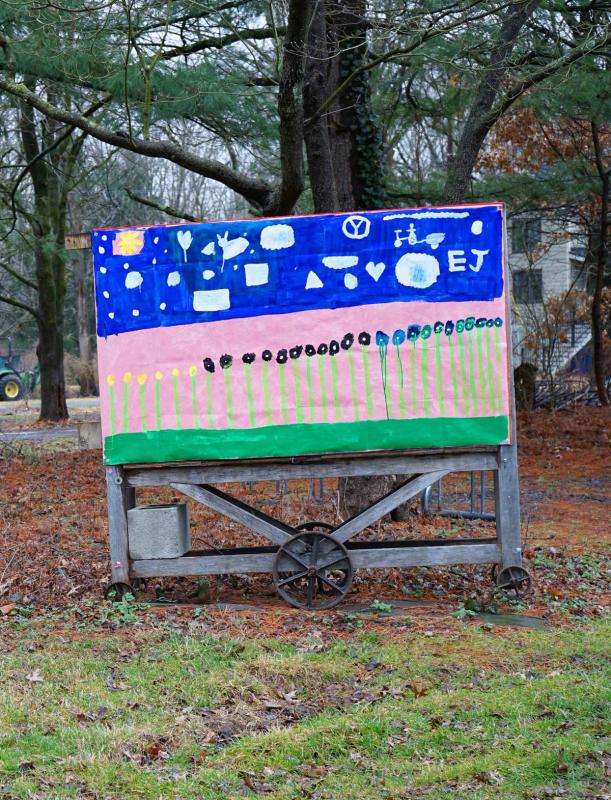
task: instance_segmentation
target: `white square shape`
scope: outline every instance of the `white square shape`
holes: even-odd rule
[[[269,264],[264,262],[262,263],[245,263],[245,270],[246,286],[258,286],[267,284],[269,277]]]
[[[193,301],[193,309],[196,311],[212,311],[225,310],[230,308],[230,298],[228,289],[216,289],[214,290],[200,290],[194,292]]]

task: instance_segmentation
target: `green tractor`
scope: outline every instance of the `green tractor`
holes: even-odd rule
[[[18,400],[32,392],[38,382],[39,374],[38,365],[31,371],[19,371],[21,356],[12,350],[11,340],[7,338],[4,353],[0,346],[0,401],[13,401]]]

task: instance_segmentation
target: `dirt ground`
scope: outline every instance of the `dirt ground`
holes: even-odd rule
[[[519,417],[519,444],[523,535],[527,564],[535,579],[535,592],[518,603],[494,594],[489,567],[459,566],[445,569],[375,570],[358,572],[349,601],[363,603],[393,598],[430,603],[413,609],[413,614],[426,626],[458,609],[493,611],[511,610],[560,620],[601,614],[607,602],[609,541],[611,537],[609,488],[611,483],[610,411],[592,407],[553,412],[543,410]],[[103,470],[100,451],[46,451],[41,448],[0,460],[0,618],[21,609],[30,616],[62,610],[65,616],[84,614],[99,601],[109,579]],[[165,600],[189,605],[173,606],[173,613],[193,613],[193,605],[215,602],[247,603],[270,612],[252,615],[252,626],[267,630],[271,619],[283,618],[283,625],[299,633],[307,616],[288,608],[276,598],[270,575],[150,581],[143,598],[149,601]],[[287,488],[271,483],[231,486],[226,490],[292,524],[314,519],[338,521],[336,481],[325,480],[323,502],[312,498],[310,481],[290,482]],[[413,515],[406,523],[379,523],[360,537],[368,539],[490,537],[495,523],[423,514],[415,502]],[[262,543],[235,524],[194,503],[190,508],[194,546],[202,548],[241,546]],[[443,506],[467,508],[468,475],[461,475],[444,482]],[[185,499],[165,489],[142,491],[139,501],[154,502]],[[486,508],[492,510],[492,480],[486,486]],[[215,609],[219,625],[225,624],[229,612]],[[153,607],[151,614],[164,613],[165,608]]]

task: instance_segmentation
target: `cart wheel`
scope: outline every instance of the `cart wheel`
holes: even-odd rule
[[[329,534],[317,531],[307,531],[295,535],[279,548],[273,566],[273,578],[278,594],[291,605],[298,608],[319,609],[330,608],[340,602],[350,589],[353,578],[353,569],[349,554],[344,545],[332,538]],[[320,591],[321,583],[329,593]]]
[[[136,590],[132,585],[121,582],[117,582],[109,585],[104,592],[105,599],[114,602],[119,602],[128,594],[135,595]]]
[[[296,526],[296,530],[313,531],[334,531],[334,525],[321,521],[309,521]],[[326,572],[326,577],[331,579],[331,581],[339,586],[345,586],[348,578],[348,574],[346,570],[336,568]],[[334,589],[329,586],[322,580],[318,578],[318,591],[322,594],[329,597],[335,597],[336,593]]]
[[[496,576],[496,584],[498,589],[506,591],[513,590],[518,597],[528,594],[532,587],[532,580],[528,571],[522,567],[518,566],[503,567]]]

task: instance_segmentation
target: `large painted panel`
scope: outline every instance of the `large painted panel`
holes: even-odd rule
[[[193,459],[277,457],[303,454],[496,444],[508,441],[510,414],[502,207],[496,204],[130,228],[92,232],[95,277],[102,422],[106,463],[160,462]]]

